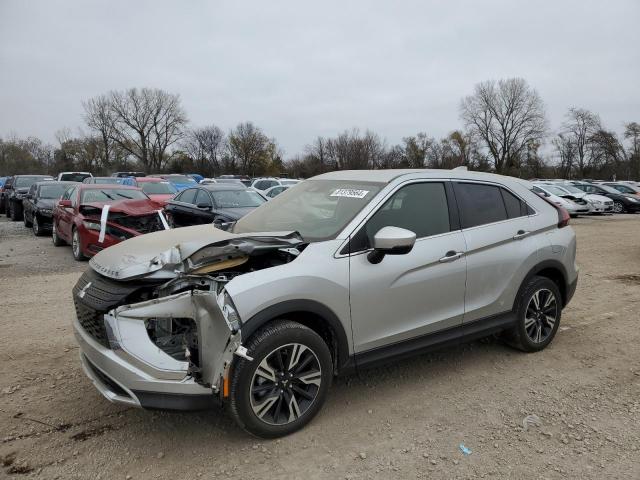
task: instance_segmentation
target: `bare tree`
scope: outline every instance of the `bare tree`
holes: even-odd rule
[[[624,135],[625,139],[629,140],[631,144],[628,150],[629,172],[629,177],[639,181],[640,177],[640,124],[636,122],[630,122],[625,125],[625,130]]]
[[[105,95],[101,95],[82,102],[85,113],[84,118],[87,126],[97,134],[102,144],[101,153],[102,164],[105,168],[111,165],[113,160],[113,142],[115,124],[112,113],[109,98]]]
[[[563,178],[571,179],[573,172],[576,156],[576,147],[573,137],[560,133],[552,141],[553,146],[557,154],[560,161],[559,170],[560,168],[560,176]]]
[[[240,123],[234,130],[229,133],[227,146],[228,154],[226,161],[230,166],[233,165],[233,171],[238,171],[243,174],[256,175],[263,173],[267,169],[270,156],[270,144],[273,143],[262,131],[262,130],[250,122]]]
[[[566,119],[562,127],[562,133],[565,138],[572,143],[575,149],[575,160],[580,176],[584,178],[591,162],[589,158],[589,154],[592,150],[589,146],[590,141],[595,133],[602,128],[599,116],[585,109],[574,108],[570,108],[566,115]]]
[[[427,157],[435,142],[434,138],[430,137],[425,133],[420,132],[416,135],[403,138],[403,148],[404,152],[403,165],[408,168],[424,168],[427,163]]]
[[[547,126],[543,101],[535,90],[530,87],[524,79],[513,78],[504,80],[483,82],[476,85],[474,94],[463,99],[460,106],[460,115],[467,128],[481,139],[492,158],[495,170],[500,173],[510,170],[515,166],[524,150],[532,142],[540,142],[546,134]]]
[[[105,99],[95,99],[87,103],[91,112],[96,105],[104,108],[104,115],[97,120],[97,127],[103,121],[111,125],[108,135],[118,146],[136,158],[146,170],[159,170],[166,159],[167,149],[181,138],[187,118],[180,104],[180,99],[178,95],[171,94],[159,89],[141,89],[134,88],[124,91],[111,91]]]
[[[588,143],[590,154],[591,167],[602,175],[607,176],[615,180],[615,177],[624,175],[629,173],[624,171],[624,165],[626,165],[626,153],[615,132],[605,130],[601,128],[595,132],[589,137]]]
[[[183,146],[186,152],[193,161],[196,168],[201,172],[209,176],[215,176],[219,174],[221,165],[221,159],[226,147],[226,138],[224,133],[218,126],[213,125],[192,129],[186,133]]]

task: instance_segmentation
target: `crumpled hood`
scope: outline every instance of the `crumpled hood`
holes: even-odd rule
[[[143,215],[155,212],[159,209],[157,202],[147,199],[142,199],[128,200],[126,199],[110,203],[110,213],[122,213],[128,215]],[[91,202],[81,204],[80,210],[84,214],[100,215],[103,207],[108,202]]]
[[[304,242],[296,232],[279,232],[240,234],[234,234],[216,228],[211,224],[195,226],[171,229],[138,236],[112,246],[100,252],[90,260],[91,267],[102,275],[119,280],[153,276],[158,279],[173,278],[180,272],[185,270],[184,262],[195,253],[206,247],[214,247],[209,255],[211,258],[242,254],[250,255],[254,251],[282,248],[291,248]]]

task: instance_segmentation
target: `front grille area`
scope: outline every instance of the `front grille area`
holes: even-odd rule
[[[105,326],[104,321],[103,314],[79,302],[77,298],[74,298],[75,309],[78,320],[83,329],[93,338],[106,348],[110,348]]]
[[[92,269],[88,269],[77,282],[73,290],[73,296],[76,313],[79,323],[88,334],[106,348],[110,348],[103,315],[112,309],[134,299],[139,301],[143,300],[132,294],[144,292],[144,288],[150,285],[135,281],[127,282],[120,282],[101,276]]]
[[[116,218],[110,216],[110,221],[118,224],[126,228],[132,229],[142,234],[163,230],[164,230],[164,227],[157,212],[152,214],[136,216],[124,216]]]

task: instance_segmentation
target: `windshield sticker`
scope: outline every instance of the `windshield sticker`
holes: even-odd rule
[[[334,197],[339,197],[356,198],[361,199],[365,197],[369,192],[368,190],[350,189],[337,189],[329,196]]]

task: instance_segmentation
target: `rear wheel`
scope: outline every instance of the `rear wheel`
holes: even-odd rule
[[[230,402],[231,411],[238,424],[247,431],[259,437],[272,438],[287,435],[305,426],[320,410],[325,400],[332,378],[333,365],[330,352],[324,340],[315,332],[299,323],[288,321],[276,321],[259,330],[247,343],[248,354],[254,360],[236,359],[231,371]]]
[[[52,228],[52,239],[54,246],[58,247],[61,246],[65,245],[66,243],[63,239],[59,237],[55,221],[53,221]]]
[[[20,212],[18,211],[18,207],[15,202],[10,202],[9,205],[9,215],[12,221],[17,221],[21,219]]]
[[[507,334],[509,343],[516,348],[526,352],[532,352],[542,350],[551,343],[558,329],[561,317],[562,301],[558,287],[553,281],[545,277],[533,276],[519,294],[517,309],[517,324]]]
[[[79,231],[75,228],[73,228],[72,235],[72,251],[74,259],[78,261],[83,261],[88,258],[82,253],[81,243],[81,239]]]

